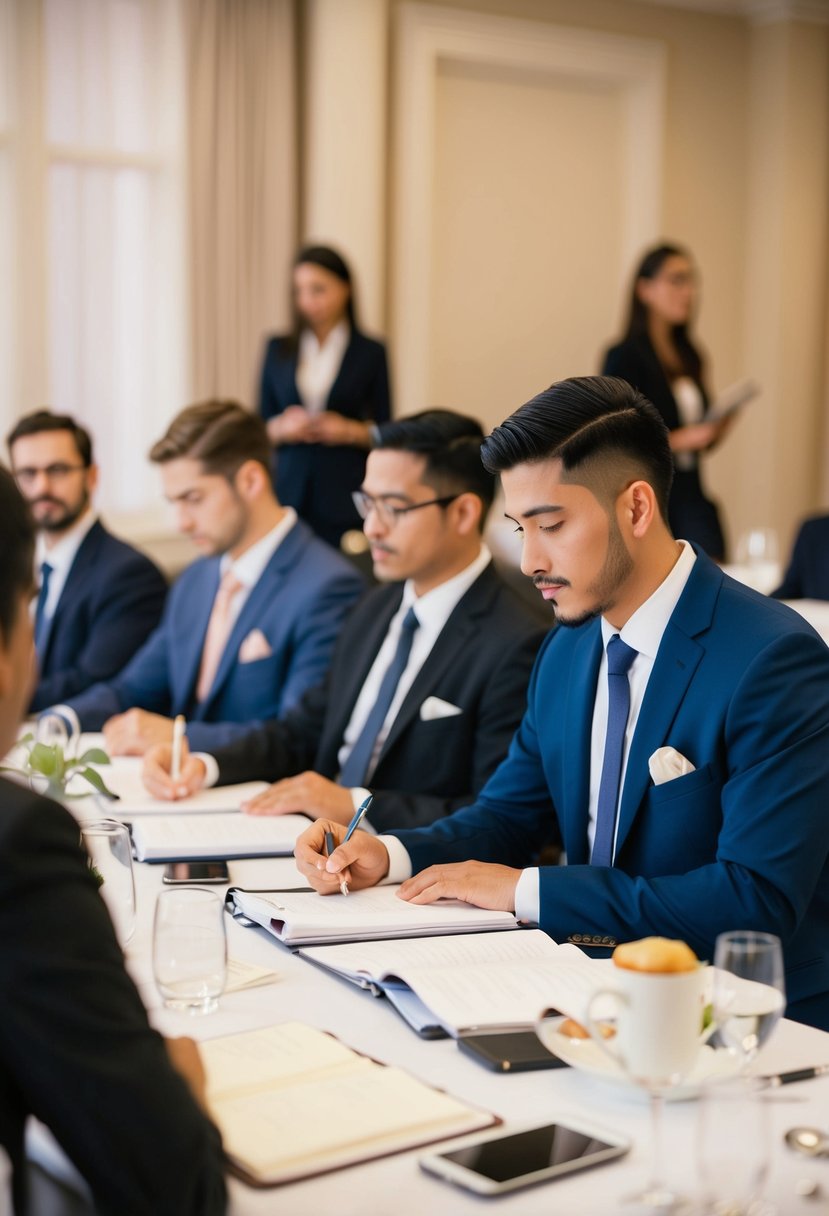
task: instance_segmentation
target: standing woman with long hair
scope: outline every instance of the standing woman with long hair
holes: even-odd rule
[[[281,503],[292,507],[321,537],[337,547],[345,530],[363,528],[350,494],[361,485],[375,427],[390,419],[390,397],[385,345],[364,335],[358,326],[351,271],[342,256],[327,246],[310,246],[300,250],[294,261],[292,287],[294,323],[292,333],[271,338],[267,344],[261,379],[260,410],[274,448],[273,470],[275,487]]]
[[[626,331],[622,341],[607,351],[601,374],[623,378],[643,393],[660,412],[668,428],[676,471],[669,505],[669,521],[675,536],[698,543],[714,560],[725,561],[725,541],[717,506],[705,493],[700,479],[700,455],[712,449],[722,438],[731,420],[706,420],[709,402],[706,389],[703,358],[688,332],[694,313],[697,294],[696,272],[689,254],[677,246],[663,244],[646,253],[635,272]]]

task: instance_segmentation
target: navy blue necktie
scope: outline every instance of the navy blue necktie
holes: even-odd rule
[[[339,777],[340,784],[347,787],[363,786],[369,772],[376,741],[385,721],[395,696],[400,679],[408,663],[415,632],[420,625],[414,609],[410,608],[404,617],[396,651],[383,677],[376,700],[352,749],[344,764]]]
[[[625,735],[630,707],[629,669],[638,652],[623,642],[617,633],[607,644],[608,714],[603,763],[597,806],[595,832],[590,864],[608,866],[612,864],[615,829],[619,796]]]
[[[49,630],[49,620],[45,615],[45,607],[48,595],[50,577],[54,568],[45,560],[41,565],[40,570],[41,580],[36,603],[34,625],[35,646],[39,658],[43,659],[43,654]]]

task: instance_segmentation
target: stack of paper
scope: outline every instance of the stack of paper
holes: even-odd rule
[[[131,827],[136,859],[140,861],[159,862],[197,860],[218,860],[263,856],[287,856],[292,854],[297,837],[308,827],[310,820],[300,815],[268,816],[251,816],[237,812],[209,814],[169,814],[165,816],[149,816],[136,820]]]

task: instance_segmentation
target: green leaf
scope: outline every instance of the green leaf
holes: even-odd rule
[[[110,758],[104,750],[100,748],[91,748],[83,753],[77,760],[72,763],[77,767],[88,764],[108,765],[111,764]]]
[[[95,769],[87,767],[76,774],[85,779],[97,790],[112,800],[116,800],[116,795],[108,788],[100,774]]]
[[[58,764],[58,746],[48,746],[37,741],[32,748],[29,759],[29,764],[31,769],[53,780],[57,772]]]

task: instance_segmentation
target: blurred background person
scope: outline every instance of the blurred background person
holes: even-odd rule
[[[803,521],[795,540],[790,560],[781,584],[772,594],[776,598],[788,600],[801,599],[815,599],[829,601],[829,515],[823,514]]]
[[[261,378],[260,410],[274,448],[273,470],[280,501],[293,508],[324,539],[337,547],[344,532],[362,527],[350,494],[360,487],[365,471],[365,459],[377,426],[390,418],[390,397],[385,345],[362,334],[357,320],[352,279],[348,265],[336,251],[324,246],[308,246],[296,255],[293,272],[293,332],[268,340]]]
[[[705,384],[704,358],[689,333],[698,295],[696,271],[689,254],[678,246],[663,244],[645,253],[634,275],[627,325],[622,341],[607,351],[602,368],[603,375],[620,377],[638,389],[657,407],[667,427],[676,471],[669,506],[669,523],[675,536],[697,543],[709,556],[721,562],[725,560],[726,544],[717,506],[706,494],[700,478],[700,455],[712,449],[723,436],[731,420],[707,420],[709,400]]]
[[[20,419],[7,439],[13,474],[31,510],[37,528],[36,581],[39,587],[33,614],[38,665],[38,680],[29,709],[34,712],[63,701],[120,672],[159,623],[168,587],[163,575],[149,558],[113,535],[101,524],[92,502],[98,478],[90,434],[71,417],[41,409]]]

